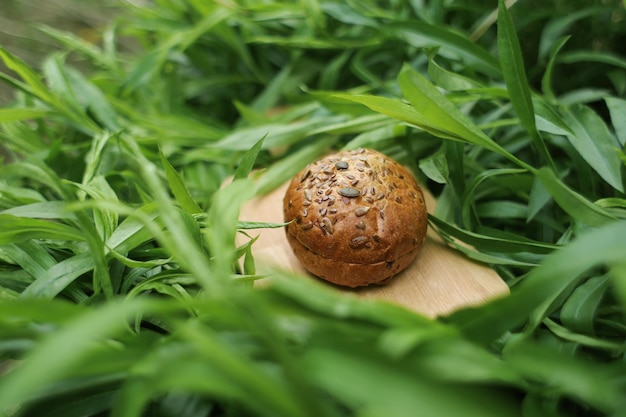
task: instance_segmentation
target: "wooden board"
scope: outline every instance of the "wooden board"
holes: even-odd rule
[[[384,286],[371,286],[354,289],[331,286],[363,297],[387,300],[407,307],[430,317],[444,315],[462,307],[481,304],[492,298],[508,294],[508,287],[494,271],[488,267],[469,260],[447,246],[435,232],[429,230],[423,246],[416,260],[405,270],[392,279],[390,283]],[[284,228],[277,229],[262,229],[258,230],[259,238],[253,247],[258,273],[267,273],[277,268],[307,274],[294,255],[287,241]],[[282,200],[288,184],[284,185],[266,196],[253,199],[242,207],[241,220],[267,222],[283,222]],[[433,211],[436,203],[435,199],[427,191],[423,189],[429,211]]]

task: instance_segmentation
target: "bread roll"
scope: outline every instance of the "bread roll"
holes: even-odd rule
[[[379,152],[367,149],[361,149],[335,153],[307,166],[292,179],[285,194],[283,202],[285,222],[290,222],[286,227],[287,238],[297,258],[308,271],[325,280],[343,286],[354,287],[386,283],[388,279],[406,268],[416,257],[425,237],[427,228],[427,211],[422,191],[414,178],[406,168]]]

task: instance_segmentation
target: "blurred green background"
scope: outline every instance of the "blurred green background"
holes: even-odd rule
[[[0,45],[4,47],[31,65],[37,66],[42,57],[60,46],[54,40],[37,29],[37,25],[45,25],[69,31],[93,42],[98,42],[100,29],[108,23],[120,10],[120,0],[1,0],[0,4]],[[13,97],[9,87],[5,83],[0,83],[0,105],[5,103]]]

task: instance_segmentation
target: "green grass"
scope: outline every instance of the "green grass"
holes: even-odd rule
[[[6,70],[0,76],[14,96],[0,111],[0,142],[4,159],[0,170],[0,415],[15,416],[456,416],[623,416],[626,396],[626,201],[624,176],[626,161],[626,35],[624,6],[619,2],[519,1],[508,11],[503,2],[398,2],[307,0],[297,2],[159,0],[152,4],[120,3],[126,9],[102,31],[100,42],[94,43],[47,26],[39,29],[61,48],[33,66],[4,46],[0,52]],[[253,196],[269,192],[315,158],[332,149],[375,148],[406,164],[439,201],[429,223],[456,251],[494,268],[512,288],[510,296],[433,321],[387,303],[352,298],[316,282],[276,271],[272,287],[251,288],[259,279],[251,249],[263,227],[281,226],[239,222],[239,207]],[[234,244],[238,232],[250,238],[242,246]]]

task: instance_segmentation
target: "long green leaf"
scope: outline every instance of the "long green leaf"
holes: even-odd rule
[[[75,219],[74,214],[68,210],[66,201],[46,201],[44,202],[40,202],[20,205],[1,211],[0,214],[5,214],[23,218],[46,219],[58,219],[56,220],[65,219]]]
[[[500,64],[513,106],[522,124],[531,136],[536,134],[533,106],[520,46],[515,29],[514,24],[504,0],[498,0],[498,34],[497,41]]]
[[[560,207],[574,219],[590,226],[599,226],[615,220],[616,218],[598,206],[592,203],[582,195],[573,190],[556,177],[554,173],[546,168],[542,168],[536,172],[537,177],[545,188]]]
[[[234,175],[234,180],[242,179],[247,177],[252,170],[257,157],[263,145],[266,136],[263,136],[258,142],[245,153],[240,162]]]
[[[469,117],[464,114],[433,85],[417,72],[405,65],[397,80],[403,92],[417,113],[420,115],[415,124],[419,126],[423,125],[434,128],[435,131],[446,132],[444,138],[453,138],[486,148],[503,156],[522,167],[527,167],[527,165],[496,143],[477,127]]]
[[[615,382],[614,371],[608,367],[564,357],[555,350],[526,341],[522,343],[515,344],[505,351],[504,360],[529,378],[538,379],[543,384],[550,387],[551,395],[561,394],[581,398],[598,409],[608,412],[614,408],[622,394],[619,390],[619,386]],[[617,372],[623,372],[622,368]]]
[[[487,252],[528,252],[544,254],[549,253],[558,248],[558,246],[539,242],[534,242],[524,238],[517,240],[485,235],[461,229],[434,216],[430,215],[429,220],[436,228],[453,237]]]
[[[12,54],[4,48],[0,46],[0,58],[2,58],[6,67],[12,70],[19,75],[32,90],[33,93],[41,100],[50,104],[56,104],[56,100],[41,80],[41,77],[22,60]]]
[[[566,53],[560,55],[558,61],[564,63],[573,64],[581,62],[596,62],[611,65],[621,69],[626,69],[626,60],[624,57],[614,53],[602,51],[591,51],[579,50]]]
[[[14,122],[16,121],[37,119],[45,117],[50,115],[50,111],[45,109],[25,108],[20,108],[17,107],[13,108],[0,108],[0,123]]]
[[[62,31],[46,25],[39,25],[38,29],[65,45],[70,49],[81,52],[84,55],[90,58],[93,62],[102,67],[112,71],[118,71],[119,63],[111,59],[99,48],[92,43],[68,31]]]
[[[498,30],[497,41],[500,64],[512,104],[522,124],[532,139],[534,144],[544,161],[553,165],[551,157],[544,141],[536,127],[535,120],[535,114],[531,97],[531,93],[527,78],[519,41],[515,31],[515,27],[504,0],[498,0]]]
[[[51,299],[60,293],[69,285],[82,275],[95,269],[95,264],[93,256],[88,253],[83,253],[66,259],[56,264],[38,277],[32,284],[21,293],[20,298],[44,298]]]
[[[239,179],[234,181],[218,191],[214,196],[211,207],[207,215],[207,222],[210,226],[210,233],[204,235],[208,246],[215,261],[216,268],[225,273],[229,271],[234,260],[234,246],[236,229],[238,222],[240,206],[254,195],[254,189],[251,179]]]
[[[558,40],[553,48],[553,51],[550,56],[541,84],[543,92],[547,99],[551,101],[555,101],[556,97],[553,91],[552,84],[552,76],[554,68],[556,62],[556,58],[559,52],[570,38],[569,36]]]
[[[191,214],[202,213],[203,211],[191,196],[185,184],[183,179],[163,154],[161,151],[159,155],[171,190],[182,209]]]
[[[70,320],[66,325],[54,332],[49,333],[28,356],[15,371],[0,379],[0,410],[8,410],[39,394],[46,385],[63,377],[71,369],[87,359],[93,351],[94,344],[101,344],[105,338],[117,335],[127,328],[127,319],[142,311],[147,311],[150,303],[140,298],[127,303],[112,302],[97,309],[89,310],[83,309]],[[40,311],[46,311],[45,304],[30,304]],[[7,305],[6,310],[11,311],[11,306]]]
[[[49,269],[53,267],[57,262],[45,249],[43,246],[33,241],[28,241],[23,243],[11,244],[2,246],[2,251],[11,258],[11,260],[22,267],[26,271],[35,278],[37,278],[45,273]]]
[[[626,100],[615,97],[607,97],[605,100],[611,116],[611,120],[617,137],[619,141],[622,146],[626,146],[626,120],[623,116],[623,114],[626,114]]]
[[[624,192],[621,171],[622,164],[616,151],[618,144],[604,122],[593,110],[586,106],[580,105],[576,105],[562,111],[563,119],[570,127],[573,132],[573,135],[568,136],[570,142],[586,162],[608,183],[617,190]]]
[[[590,279],[576,288],[566,302],[564,303],[560,313],[561,322],[569,329],[591,335],[595,334],[594,327],[594,319],[596,315],[596,311],[609,286],[609,277],[605,275],[590,278]]]
[[[80,241],[84,241],[84,234],[79,230],[75,228],[61,223],[40,219],[21,217],[8,214],[0,214],[0,244],[7,244],[23,242],[32,239],[54,239]]]
[[[467,391],[457,389],[454,401],[449,401],[450,387],[432,379],[432,374],[418,370],[410,374],[399,363],[385,362],[375,359],[361,350],[354,349],[350,354],[340,349],[315,349],[307,352],[304,356],[301,366],[317,386],[328,390],[339,397],[351,407],[359,407],[363,415],[372,416],[384,415],[397,417],[404,416],[411,410],[418,410],[430,416],[449,416],[453,415],[480,416],[519,415],[508,398],[490,396],[486,392],[479,389]],[[376,395],[362,396],[363,392],[376,393]],[[387,381],[380,387],[376,381]]]
[[[440,53],[466,62],[468,66],[492,76],[497,76],[500,72],[500,68],[497,61],[490,53],[467,38],[457,33],[442,26],[430,24],[422,21],[410,21],[387,24],[384,25],[384,32],[404,40],[410,45],[421,48],[425,48],[440,47]]]
[[[486,344],[490,343],[507,331],[513,330],[523,323],[533,311],[548,299],[558,296],[585,271],[603,264],[623,260],[626,255],[626,249],[622,243],[626,227],[626,221],[614,221],[580,236],[568,245],[550,255],[519,284],[513,288],[510,296],[495,301],[488,305],[471,310],[463,310],[452,314],[448,319],[457,325],[464,334],[471,339]]]

